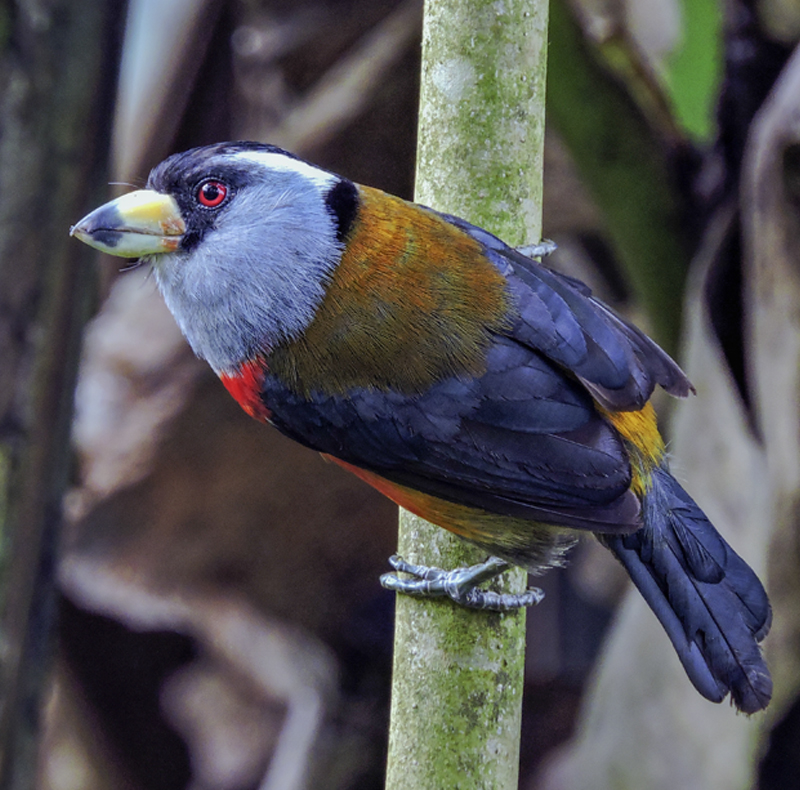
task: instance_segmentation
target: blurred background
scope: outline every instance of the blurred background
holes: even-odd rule
[[[361,183],[413,197],[422,0],[19,0],[0,3],[0,521],[3,525],[0,750],[2,786],[49,790],[302,790],[376,790],[384,785],[394,598],[377,583],[396,544],[396,508],[353,477],[246,417],[184,343],[144,266],[127,273],[67,238],[68,227],[101,201],[145,182],[149,169],[171,152],[228,138],[269,141]],[[769,583],[776,623],[765,647],[777,687],[768,713],[749,719],[700,698],[685,678],[664,635],[608,553],[586,540],[573,553],[569,566],[537,580],[548,597],[530,612],[520,788],[800,788],[800,545],[800,265],[800,62],[792,54],[800,32],[800,8],[788,0],[552,0],[543,234],[561,247],[548,263],[588,282],[602,298],[643,325],[683,363],[699,394],[680,405],[659,401],[677,474],[731,543]]]

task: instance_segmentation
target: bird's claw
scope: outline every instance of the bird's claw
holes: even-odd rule
[[[439,568],[408,563],[396,554],[388,559],[395,571],[411,575],[412,579],[402,579],[394,574],[383,574],[379,580],[385,588],[416,597],[447,597],[459,605],[469,608],[499,611],[509,611],[537,604],[544,598],[543,590],[532,588],[521,594],[501,593],[480,589],[478,585],[500,575],[510,567],[509,563],[496,557],[491,557],[482,563],[449,571]]]
[[[531,259],[540,259],[553,253],[557,248],[556,243],[547,239],[543,239],[537,244],[524,245],[515,248],[515,251]]]

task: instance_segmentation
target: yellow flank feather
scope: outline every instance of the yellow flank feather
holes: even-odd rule
[[[392,482],[370,471],[356,467],[332,456],[325,457],[353,473],[405,509],[451,532],[484,548],[493,555],[501,556],[533,572],[538,572],[545,568],[561,564],[563,556],[575,540],[575,534],[572,530],[526,519],[507,516],[451,502]]]
[[[641,496],[648,490],[652,470],[660,464],[665,452],[664,442],[658,429],[656,414],[651,404],[647,403],[640,411],[609,411],[597,405],[597,408],[622,436],[631,454],[633,477],[631,487],[635,494]]]

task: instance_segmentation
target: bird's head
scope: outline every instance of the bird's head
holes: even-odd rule
[[[299,336],[312,319],[343,251],[342,241],[358,207],[358,190],[351,182],[309,164],[273,146],[254,143],[227,143],[198,148],[170,157],[153,169],[145,189],[129,193],[94,210],[71,229],[71,234],[99,250],[119,257],[140,259],[151,264],[160,290],[195,352],[220,373],[228,372],[273,346]]]

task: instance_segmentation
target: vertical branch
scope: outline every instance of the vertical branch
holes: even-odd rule
[[[0,788],[33,788],[37,754],[38,718],[52,650],[54,570],[62,498],[70,470],[69,433],[74,382],[82,321],[89,309],[94,281],[83,251],[68,238],[69,224],[85,210],[89,189],[106,148],[98,117],[111,108],[97,99],[112,95],[114,71],[105,59],[114,42],[112,21],[122,19],[123,3],[94,4],[90,0],[35,2],[18,0],[13,12],[0,17],[0,194],[0,318],[0,472]]]
[[[512,244],[536,242],[540,238],[547,26],[547,0],[505,0],[501,3],[487,3],[482,0],[427,0],[425,10],[416,199],[439,210],[456,214],[490,230]],[[442,601],[422,601],[398,595],[387,790],[410,787],[516,788],[524,660],[525,612],[503,614],[468,611]],[[485,554],[414,516],[401,511],[399,552],[411,561],[451,568],[485,559]],[[519,592],[524,586],[525,574],[516,570],[501,582],[505,591]]]
[[[607,233],[636,297],[646,309],[658,341],[666,350],[674,353],[679,340],[685,279],[694,232],[689,214],[683,206],[676,182],[675,150],[670,153],[664,141],[659,139],[639,107],[620,82],[607,72],[586,42],[566,0],[556,0],[551,4],[548,109],[549,119],[566,144],[584,182],[602,211]]]

